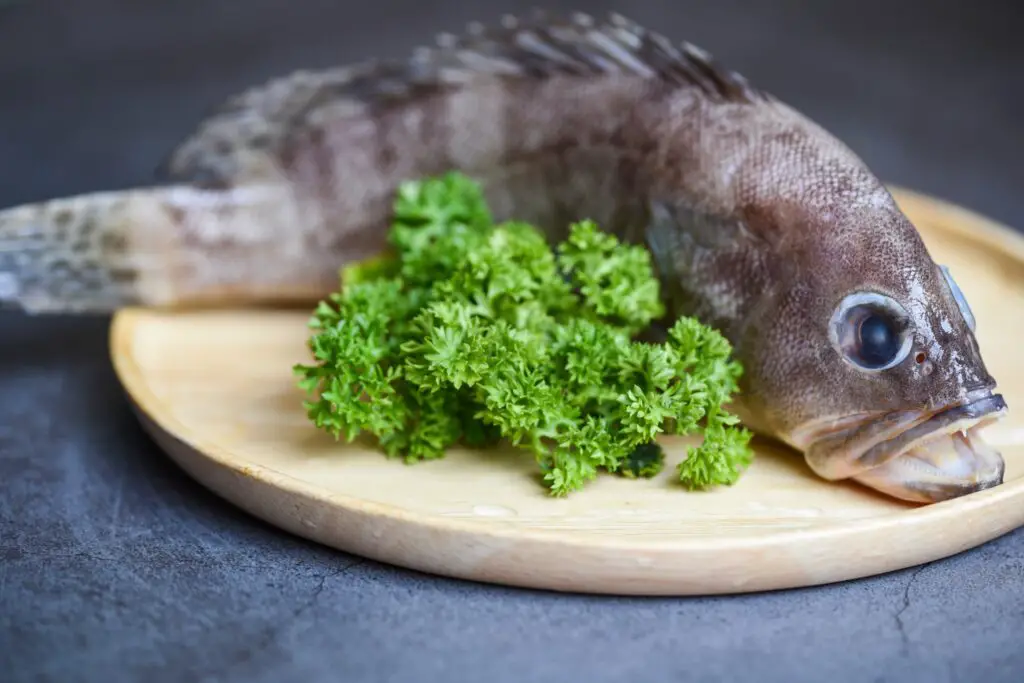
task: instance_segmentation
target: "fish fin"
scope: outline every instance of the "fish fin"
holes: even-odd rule
[[[617,13],[611,13],[597,18],[578,12],[565,15],[539,9],[528,16],[507,15],[494,26],[474,21],[462,35],[443,34],[438,37],[436,47],[418,49],[407,64],[417,72],[440,80],[457,82],[483,75],[542,79],[558,75],[588,77],[615,75],[639,76],[699,88],[708,96],[730,101],[748,101],[767,96],[749,84],[743,76],[719,65],[709,53],[687,42],[676,44],[665,37]]]
[[[29,313],[57,312],[70,313],[105,313],[119,306],[156,302],[162,299],[160,283],[167,254],[144,254],[138,249],[137,228],[133,231],[139,207],[151,200],[147,190],[88,194],[15,207],[0,212],[0,304],[5,308],[17,308]]]
[[[687,42],[676,43],[616,13],[597,18],[581,13],[563,15],[540,11],[524,17],[508,16],[492,25],[471,23],[462,34],[439,34],[435,45],[419,47],[402,59],[375,60],[319,71],[302,70],[237,94],[209,113],[191,136],[176,147],[158,168],[158,177],[169,182],[184,182],[213,190],[247,181],[262,182],[286,165],[300,141],[318,132],[327,121],[372,119],[375,112],[449,93],[480,80],[542,80],[557,77],[593,78],[623,76],[655,80],[674,87],[699,89],[708,98],[727,101],[750,102],[768,100],[771,96],[751,86],[743,76],[720,65],[706,52]]]
[[[669,207],[663,202],[653,200],[650,204],[649,221],[644,233],[645,243],[652,255],[652,259],[661,279],[670,280],[676,277],[678,252],[682,237]]]
[[[652,256],[652,261],[661,283],[663,299],[667,302],[666,319],[670,319],[689,309],[684,284],[684,274],[692,265],[693,247],[691,239],[681,230],[671,206],[667,202],[651,201],[649,205],[649,218],[644,234],[644,241]]]
[[[741,242],[757,239],[748,229],[742,220],[702,211],[684,203],[653,200],[649,201],[648,220],[644,235],[645,241],[662,276],[675,280],[696,265],[696,259],[719,250],[729,249]]]
[[[684,202],[650,200],[644,238],[661,281],[669,320],[681,315],[694,316],[724,331],[731,341],[736,342],[731,332],[768,285],[765,260],[767,243],[741,219],[704,210]]]
[[[681,240],[694,243],[691,248],[718,249],[732,245],[741,240],[759,239],[742,219],[720,215],[699,209],[685,202],[671,202],[652,200],[650,206],[651,224],[648,228],[648,232],[656,235],[656,239],[666,241],[673,231],[672,226],[676,227],[675,232]]]
[[[107,314],[126,306],[242,305],[312,303],[336,287],[338,268],[348,260],[365,254],[341,239],[328,244],[314,240],[301,229],[305,219],[281,186],[245,187],[226,192],[201,190],[186,186],[157,187],[87,194],[20,206],[0,211],[0,308],[15,308],[27,313]]]

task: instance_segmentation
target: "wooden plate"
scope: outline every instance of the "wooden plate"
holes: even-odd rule
[[[533,459],[522,454],[453,451],[445,460],[408,466],[385,458],[371,448],[339,445],[307,423],[290,367],[306,359],[306,312],[164,312],[128,309],[115,317],[111,343],[114,364],[148,431],[189,475],[239,507],[294,534],[376,560],[453,577],[554,590],[647,595],[715,594],[804,586],[863,577],[942,558],[986,542],[1024,524],[1024,373],[1016,356],[1024,333],[1024,237],[966,211],[904,190],[896,194],[939,260],[951,267],[975,311],[983,352],[1011,407],[1010,417],[985,433],[1008,461],[1004,485],[943,504],[916,506],[889,500],[854,484],[829,484],[814,477],[794,452],[760,443],[755,463],[734,488],[693,494],[671,484],[671,472],[682,453],[680,439],[666,441],[670,460],[661,476],[649,481],[626,480],[607,475],[567,499],[550,499],[539,484]]]

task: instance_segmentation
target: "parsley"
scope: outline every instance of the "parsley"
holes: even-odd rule
[[[702,445],[691,447],[676,473],[684,487],[698,489],[734,483],[751,461],[750,434],[722,407],[736,391],[742,367],[730,357],[731,346],[718,332],[688,317],[677,319],[664,343],[637,342],[636,336],[665,313],[648,252],[641,246],[623,244],[588,220],[572,224],[567,240],[553,249],[535,227],[516,221],[494,223],[478,184],[457,173],[403,184],[396,197],[388,254],[343,269],[341,290],[319,304],[310,322],[312,363],[294,366],[301,387],[312,397],[303,403],[312,424],[349,443],[364,432],[374,436],[385,454],[412,462],[439,458],[455,444],[484,448],[504,440],[533,454],[553,496],[578,491],[602,470],[630,477],[651,477],[662,470],[665,456],[655,441],[659,434],[703,433]]]

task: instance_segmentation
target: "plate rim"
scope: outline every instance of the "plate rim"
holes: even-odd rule
[[[921,506],[911,506],[886,514],[837,521],[811,527],[773,530],[764,536],[756,533],[722,537],[686,535],[669,539],[589,533],[567,538],[563,531],[528,526],[492,518],[481,520],[414,513],[393,504],[359,498],[349,493],[337,493],[318,484],[257,463],[247,463],[227,448],[200,438],[168,410],[166,402],[154,394],[135,358],[133,346],[136,326],[148,316],[173,315],[173,310],[132,307],[117,311],[110,322],[108,347],[114,369],[127,397],[147,430],[167,454],[195,480],[207,489],[278,528],[286,528],[281,522],[252,511],[254,507],[225,494],[194,474],[164,440],[169,438],[217,467],[274,488],[291,497],[311,503],[402,523],[416,530],[532,544],[580,551],[613,552],[625,549],[642,552],[701,555],[720,552],[781,549],[827,537],[830,542],[899,527],[906,529],[955,521],[966,513],[983,514],[986,509],[1008,505],[1017,498],[1022,502],[1021,521],[1012,526],[978,534],[987,538],[970,547],[987,542],[1024,524],[1024,475],[991,489],[948,501]],[[921,214],[933,215],[938,229],[961,236],[967,235],[1004,252],[1024,264],[1024,234],[961,206],[912,190],[892,185],[890,189],[901,207],[912,203]],[[289,528],[290,532],[324,543],[315,537]],[[163,434],[154,434],[147,422]],[[499,581],[509,586],[516,582]]]

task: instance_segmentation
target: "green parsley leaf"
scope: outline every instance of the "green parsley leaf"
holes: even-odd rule
[[[565,495],[581,489],[603,470],[631,478],[656,476],[664,467],[664,453],[656,440],[662,433],[703,435],[702,445],[691,448],[676,472],[684,488],[699,489],[734,483],[753,458],[748,434],[723,407],[738,390],[741,366],[731,358],[731,346],[721,334],[689,317],[676,320],[663,344],[635,341],[635,337],[665,313],[649,253],[640,246],[623,244],[589,220],[571,224],[567,240],[553,248],[538,229],[521,221],[494,223],[479,185],[463,175],[452,173],[402,184],[395,201],[389,252],[342,269],[340,290],[318,305],[310,322],[310,363],[294,366],[300,387],[311,397],[304,404],[312,425],[348,442],[364,434],[375,437],[384,453],[410,463],[440,458],[452,447],[487,448],[504,440],[533,455],[551,495]]]

